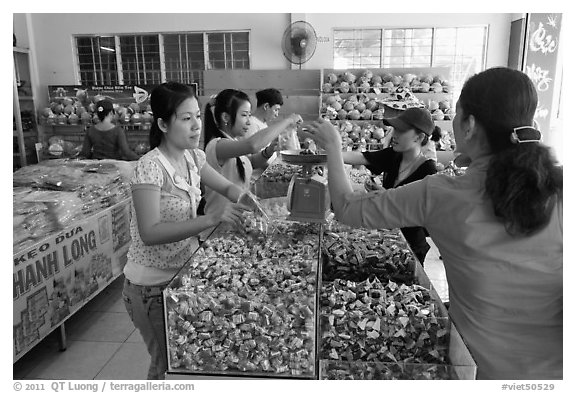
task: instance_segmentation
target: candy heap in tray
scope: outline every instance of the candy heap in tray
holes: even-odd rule
[[[263,258],[293,258],[297,257],[318,260],[319,250],[320,224],[293,222],[277,219],[271,219],[267,224],[268,235],[257,226],[259,222],[253,216],[244,221],[244,228],[238,228],[227,226],[221,226],[202,245],[199,254],[212,257]]]
[[[335,222],[325,229],[322,244],[322,281],[332,281],[336,279],[344,279],[359,282],[374,276],[383,281],[392,280],[398,283],[411,284],[415,282],[414,258],[399,230],[377,230],[355,229]]]
[[[399,285],[392,281],[385,283],[375,279],[358,282],[337,279],[330,283],[323,283],[321,293],[321,342],[320,351],[322,379],[359,379],[370,378],[393,379],[446,379],[451,377],[447,373],[450,324],[448,320],[437,316],[436,306],[427,289],[418,285]]]
[[[320,225],[270,219],[269,225],[275,229],[267,235],[258,227],[256,217],[249,215],[243,228],[221,226],[205,241],[192,260],[177,276],[166,291],[166,306],[168,317],[169,364],[172,371],[210,374],[271,375],[304,378],[313,378],[315,374],[315,360],[317,268],[319,251]]]
[[[251,375],[269,374],[277,376],[314,377],[315,349],[315,338],[316,260],[293,256],[289,258],[230,258],[196,257],[189,270],[182,272],[166,291],[166,300],[169,355],[169,364],[172,371],[196,372],[206,374],[215,373]]]

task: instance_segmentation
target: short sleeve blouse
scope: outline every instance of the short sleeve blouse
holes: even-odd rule
[[[185,221],[196,217],[196,212],[200,198],[200,171],[206,162],[205,153],[197,149],[185,154],[192,183],[182,188],[182,184],[175,181],[173,174],[163,165],[160,150],[154,149],[141,158],[137,164],[130,182],[132,190],[143,189],[160,190],[160,213],[162,222],[176,222]],[[138,231],[137,219],[134,207],[132,207],[132,218],[130,226],[132,242],[128,252],[128,262],[161,269],[168,269],[179,268],[187,261],[198,246],[197,237],[193,236],[183,240],[167,244],[153,245],[146,245],[142,240]]]

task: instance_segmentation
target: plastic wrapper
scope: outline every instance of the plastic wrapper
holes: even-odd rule
[[[46,213],[52,216],[56,222],[58,227],[63,228],[71,224],[76,220],[83,218],[83,201],[75,193],[71,192],[43,191],[33,191],[22,200],[25,202],[40,203],[44,203],[47,208]]]
[[[130,197],[130,189],[128,180],[119,170],[115,160],[81,160],[58,159],[40,162],[40,164],[23,167],[13,174],[14,194],[14,209],[13,218],[15,235],[13,244],[15,252],[23,247],[41,239],[71,224],[75,221],[89,216],[118,203]],[[125,175],[130,172],[128,166],[120,164]]]
[[[278,137],[278,150],[300,150],[300,143],[297,135],[297,131],[295,127],[289,127],[281,133]]]

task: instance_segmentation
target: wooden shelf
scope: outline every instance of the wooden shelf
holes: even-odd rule
[[[21,101],[32,101],[35,99],[31,96],[18,96],[18,99]]]

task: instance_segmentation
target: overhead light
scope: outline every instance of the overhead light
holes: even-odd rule
[[[114,52],[115,52],[115,49],[114,49],[107,47],[101,46],[100,49],[105,51]]]

